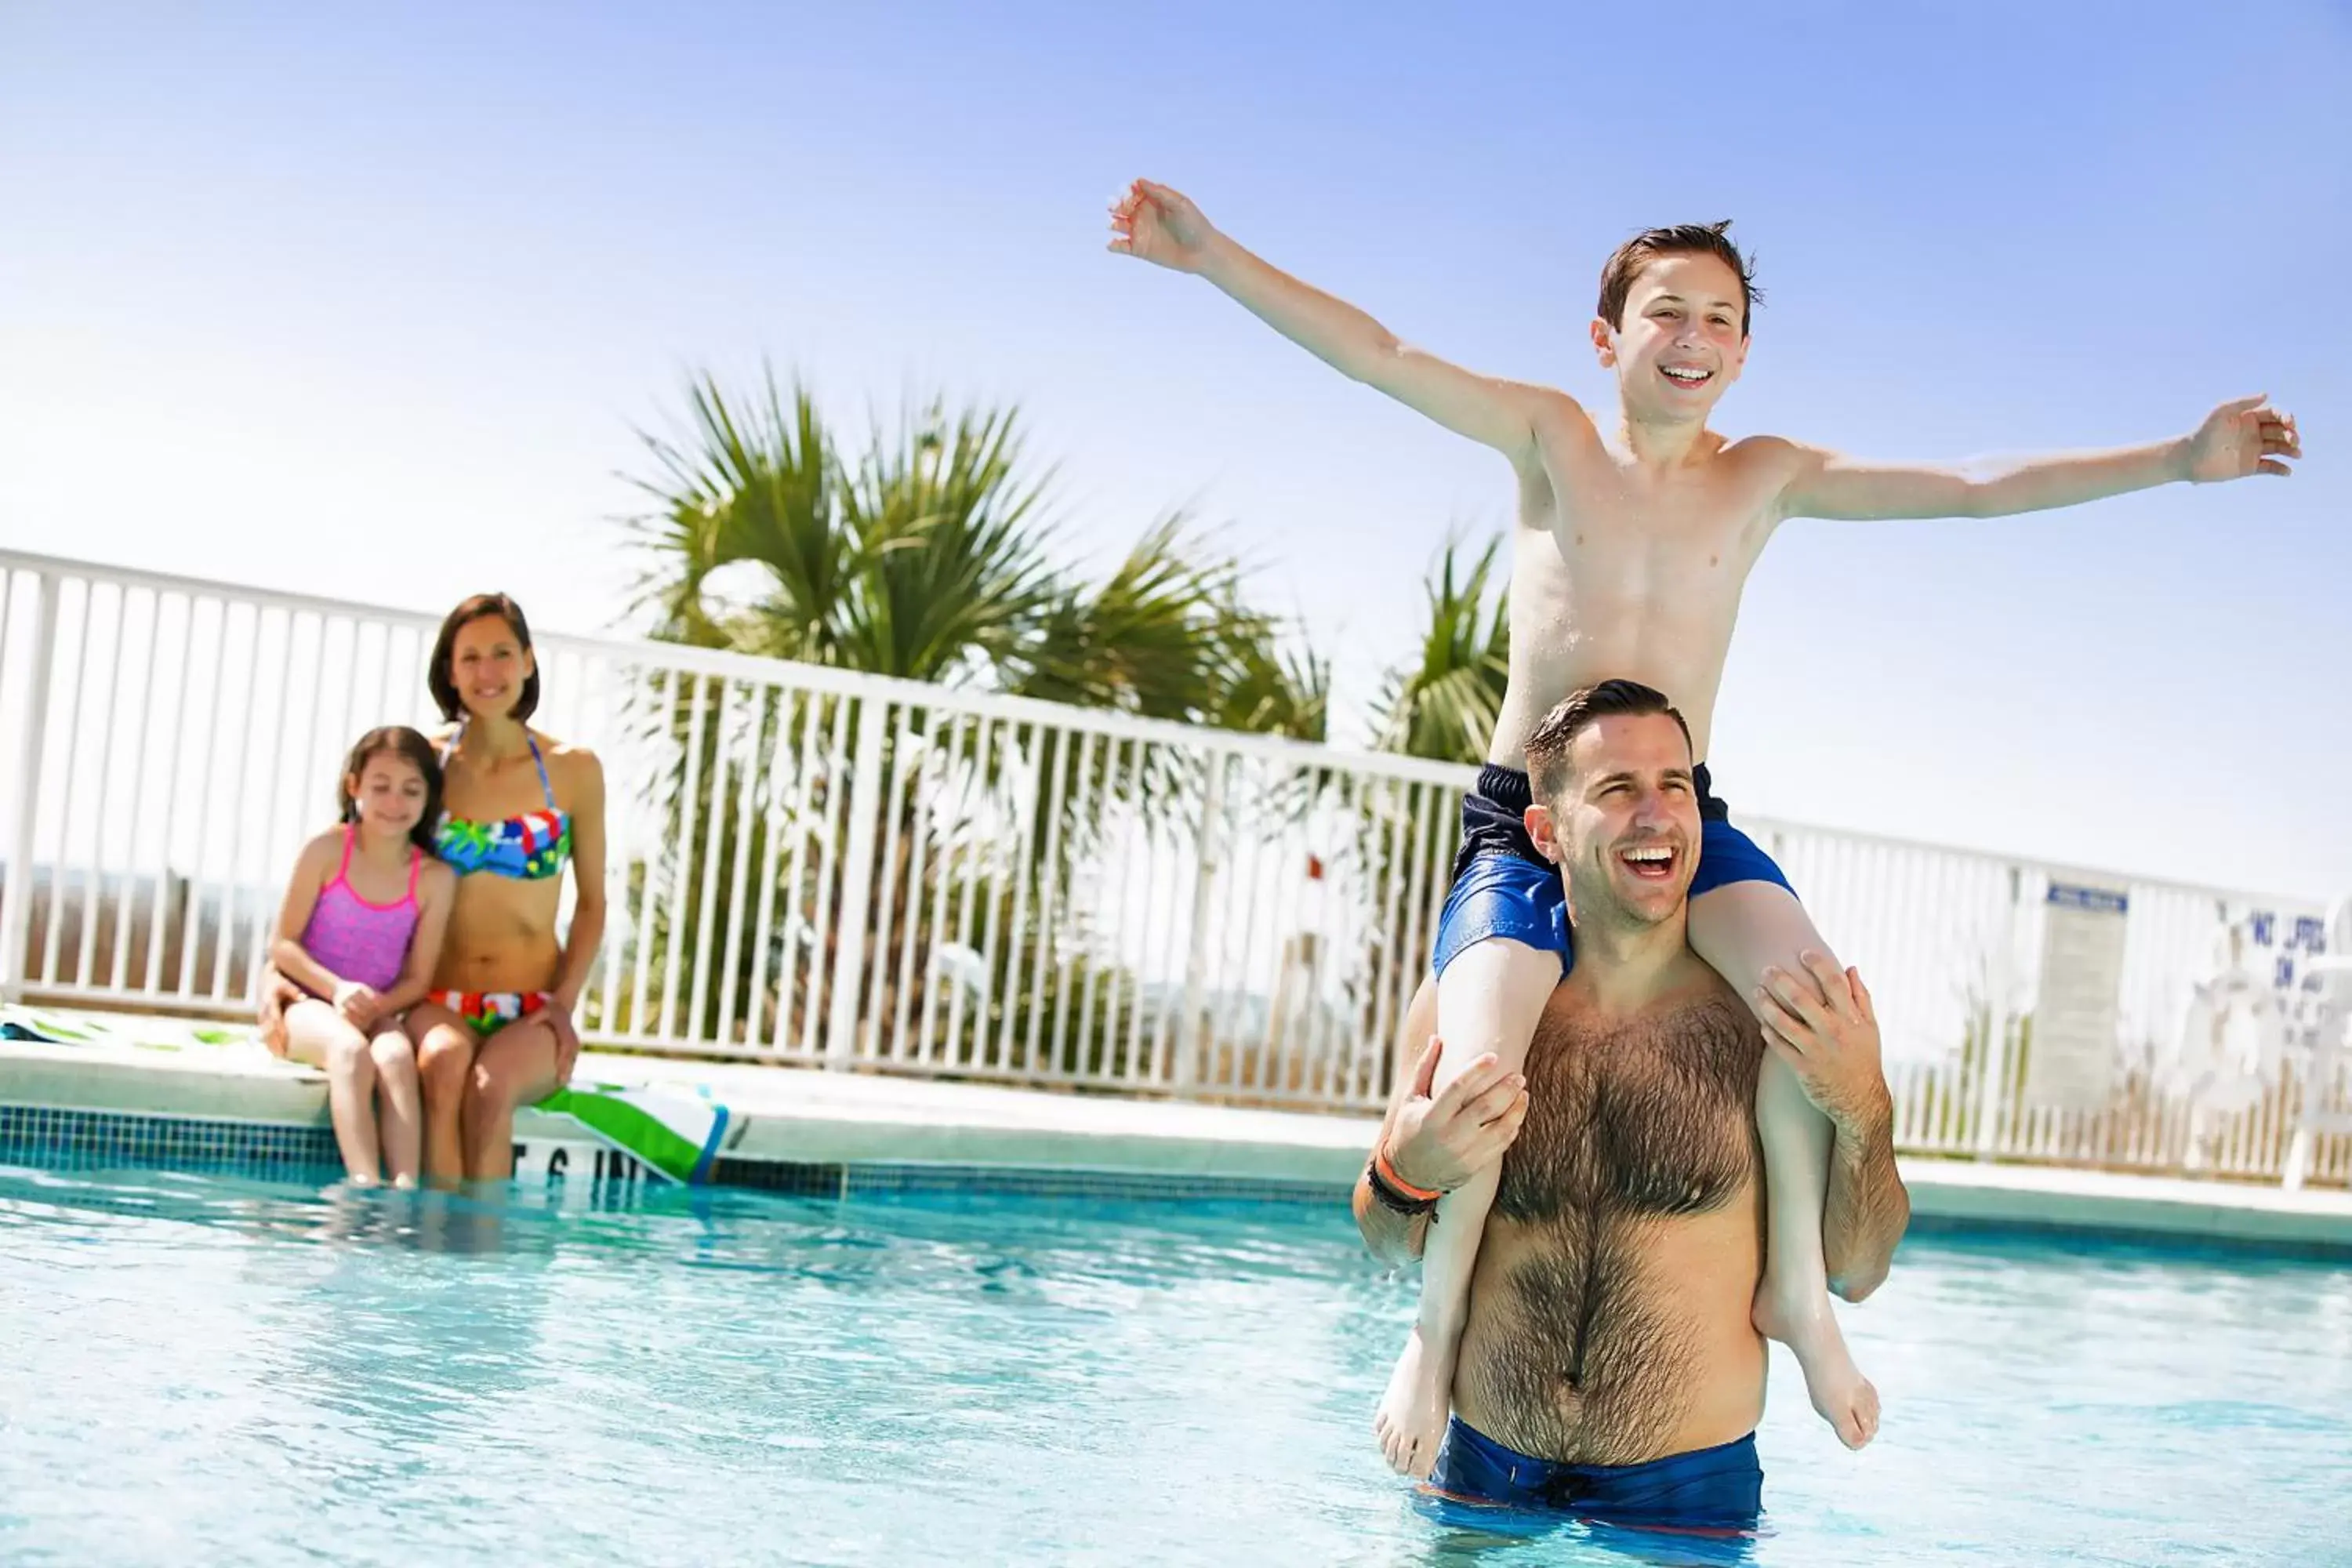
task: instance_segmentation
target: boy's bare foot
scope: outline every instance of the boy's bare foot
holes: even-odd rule
[[[1878,1394],[1853,1360],[1826,1297],[1816,1292],[1804,1293],[1792,1304],[1769,1279],[1757,1292],[1752,1311],[1753,1324],[1764,1336],[1788,1345],[1798,1360],[1812,1405],[1849,1449],[1860,1449],[1875,1436],[1881,1417]]]
[[[1387,1461],[1397,1473],[1425,1479],[1432,1471],[1449,1413],[1451,1369],[1427,1344],[1419,1325],[1414,1326],[1399,1358],[1373,1423]]]

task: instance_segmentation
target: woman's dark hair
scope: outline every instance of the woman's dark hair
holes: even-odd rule
[[[440,762],[430,742],[416,730],[404,726],[383,726],[366,732],[352,749],[337,781],[339,819],[347,824],[355,823],[358,814],[352,785],[363,773],[370,759],[387,752],[412,763],[423,778],[426,793],[424,811],[409,837],[419,848],[431,853],[441,811],[443,775]]]
[[[452,610],[442,624],[428,661],[428,689],[444,719],[456,723],[465,712],[453,679],[454,642],[459,631],[470,624],[486,619],[501,619],[510,627],[522,649],[528,653],[532,647],[528,624],[519,605],[502,592],[472,595]],[[525,721],[535,711],[540,693],[540,679],[535,661],[509,717]]]

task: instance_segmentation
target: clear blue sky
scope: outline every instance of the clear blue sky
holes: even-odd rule
[[[2351,9],[2292,1],[2239,17],[2202,5],[1503,7],[1193,5],[1144,19],[1123,6],[242,6],[16,4],[0,27],[0,541],[436,610],[466,590],[509,587],[546,626],[604,630],[620,616],[634,426],[661,424],[688,368],[797,367],[845,418],[893,410],[908,387],[1020,400],[1060,483],[1071,548],[1105,563],[1166,507],[1193,503],[1258,565],[1262,597],[1300,616],[1358,711],[1419,620],[1420,577],[1447,527],[1499,528],[1510,499],[1500,464],[1330,374],[1202,286],[1103,253],[1103,202],[1132,174],[1175,183],[1244,241],[1457,360],[1608,397],[1582,339],[1600,258],[1633,227],[1731,216],[1771,296],[1722,421],[1883,456],[1951,456],[2147,439],[2185,430],[2218,399],[2263,390],[2299,414],[2311,456],[2295,479],[2155,493],[2004,522],[1790,525],[1755,577],[1720,704],[1716,771],[1738,808],[2287,893],[2352,890],[2352,385]]]

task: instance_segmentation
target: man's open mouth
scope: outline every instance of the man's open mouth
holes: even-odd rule
[[[1691,388],[1700,387],[1711,381],[1714,372],[1705,367],[1687,365],[1660,366],[1662,375],[1677,385]]]
[[[1674,871],[1676,853],[1673,847],[1665,845],[1647,845],[1619,851],[1618,858],[1635,876],[1643,879],[1663,881],[1670,879]]]

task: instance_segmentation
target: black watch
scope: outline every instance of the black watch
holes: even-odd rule
[[[1365,1173],[1374,1196],[1381,1205],[1402,1215],[1415,1217],[1433,1213],[1439,1201],[1436,1197],[1420,1198],[1405,1194],[1390,1184],[1379,1171],[1377,1156],[1368,1159]]]

